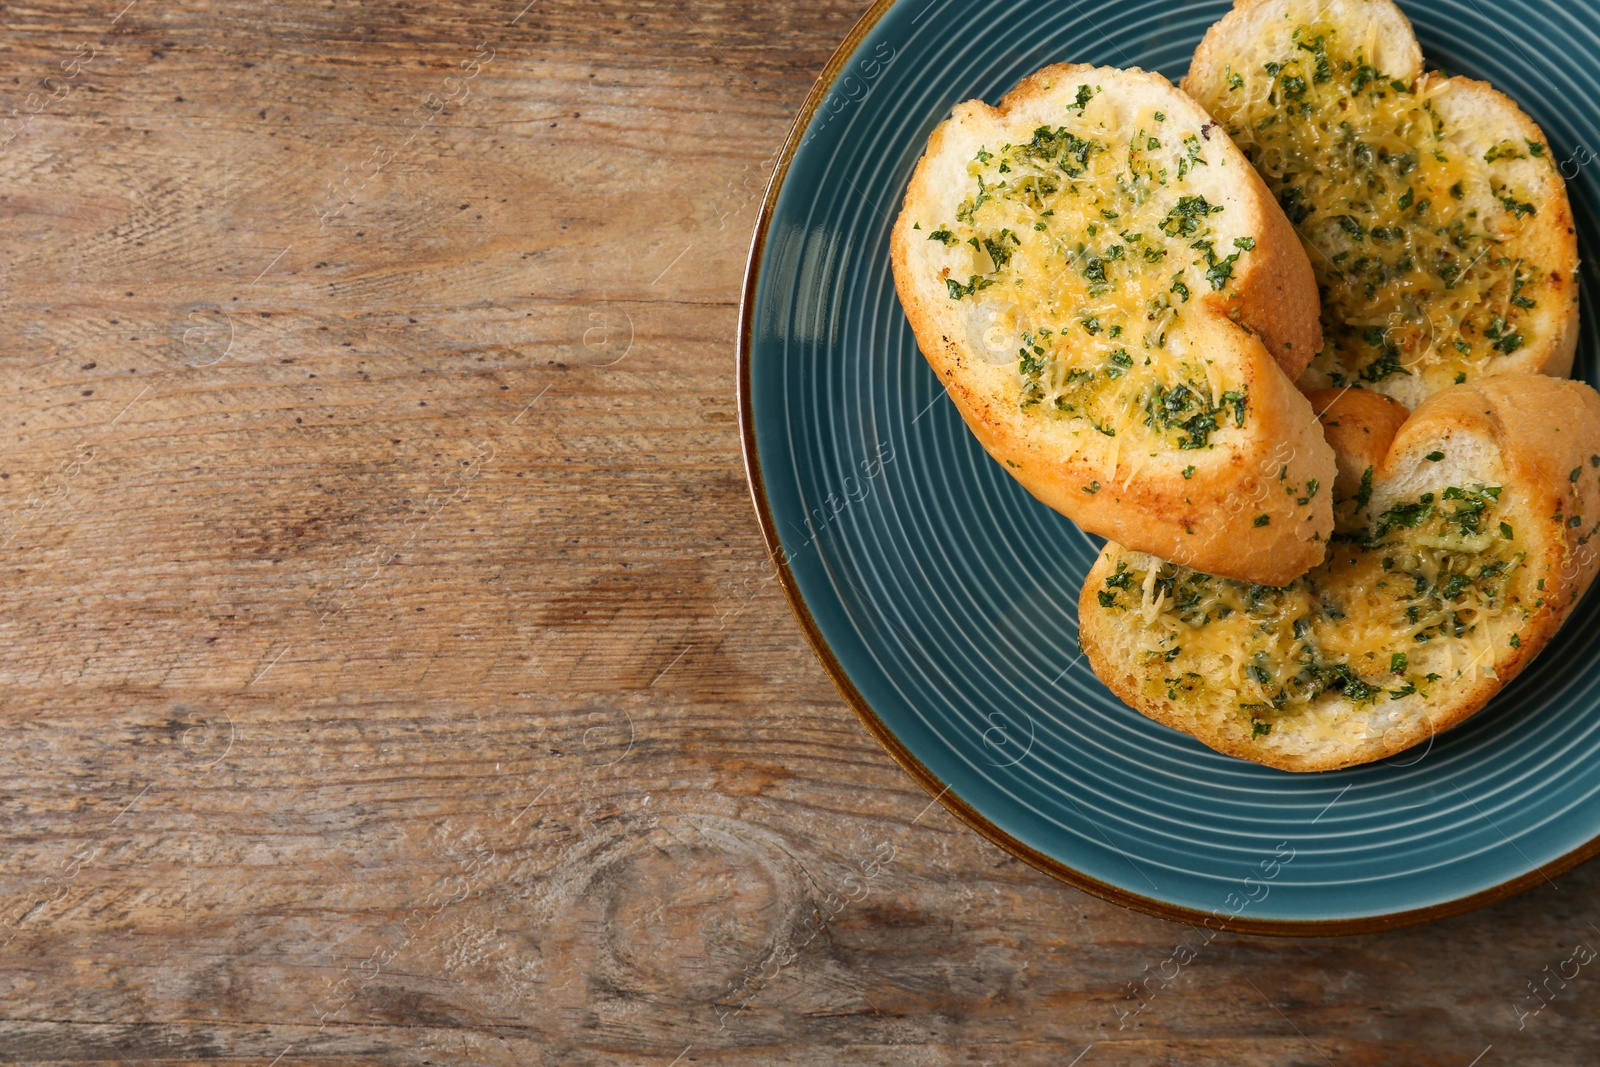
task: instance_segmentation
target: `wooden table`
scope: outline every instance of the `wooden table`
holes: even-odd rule
[[[1307,942],[1222,935],[1187,958],[1194,931],[1102,902],[1044,877],[973,835],[897,770],[844,705],[808,649],[764,561],[741,467],[734,401],[736,304],[757,201],[791,117],[861,0],[536,0],[532,3],[46,1],[4,8],[0,96],[0,475],[6,608],[0,623],[7,743],[0,765],[0,1061],[32,1063],[719,1064],[1592,1064],[1600,1054],[1600,967],[1564,963],[1600,939],[1600,864],[1478,914],[1393,933]]]

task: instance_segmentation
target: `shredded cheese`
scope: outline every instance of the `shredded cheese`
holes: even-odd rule
[[[1529,613],[1517,575],[1524,558],[1510,525],[1499,521],[1500,487],[1454,486],[1386,509],[1354,533],[1336,537],[1323,564],[1284,588],[1244,584],[1124,551],[1115,556],[1115,569],[1097,593],[1102,610],[1127,612],[1127,625],[1136,630],[1147,696],[1177,702],[1223,702],[1265,733],[1276,720],[1337,699],[1359,704],[1421,696],[1472,671],[1494,674],[1497,650],[1510,650],[1506,638]]]
[[[1217,430],[1246,423],[1249,400],[1241,386],[1175,341],[1176,328],[1187,310],[1208,293],[1228,295],[1239,260],[1254,248],[1253,236],[1225,239],[1216,224],[1225,207],[1194,190],[1194,174],[1213,165],[1204,136],[1149,105],[1127,119],[1092,85],[1084,84],[1054,124],[1037,127],[1027,143],[986,145],[967,166],[970,190],[952,218],[939,221],[928,236],[953,250],[971,248],[970,273],[945,275],[950,298],[971,302],[982,344],[1016,365],[1017,405],[1040,417],[1067,420],[1112,439],[1104,478],[1109,485],[1118,472],[1117,457],[1140,461],[1152,451],[1207,448]]]

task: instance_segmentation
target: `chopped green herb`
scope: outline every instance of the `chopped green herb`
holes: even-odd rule
[[[1536,214],[1536,208],[1530,203],[1516,201],[1514,197],[1508,195],[1504,195],[1499,198],[1504,207],[1518,218]]]
[[[1372,383],[1380,382],[1396,373],[1408,376],[1412,373],[1400,363],[1399,351],[1391,345],[1385,344],[1379,356],[1367,364],[1360,373],[1361,379]]]
[[[1417,502],[1413,503],[1395,505],[1382,513],[1374,527],[1371,536],[1366,540],[1369,546],[1376,545],[1396,527],[1416,528],[1435,513],[1436,509],[1431,502]]]
[[[1358,508],[1365,508],[1370,501],[1373,490],[1372,481],[1374,468],[1369,466],[1364,472],[1360,481],[1359,488],[1354,500]]]
[[[995,270],[1000,270],[1007,265],[1015,249],[1020,247],[1020,240],[1015,233],[1008,228],[1003,228],[995,234],[982,239],[982,246],[988,253],[994,264]]]
[[[992,280],[972,275],[964,286],[952,278],[945,278],[950,298],[958,300],[982,290],[988,288],[994,284]]]
[[[1194,235],[1207,216],[1224,210],[1223,205],[1211,205],[1203,195],[1187,195],[1181,197],[1160,224],[1160,228],[1170,236],[1183,237]]]

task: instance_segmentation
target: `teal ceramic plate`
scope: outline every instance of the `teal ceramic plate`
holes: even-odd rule
[[[831,62],[796,124],[764,205],[747,278],[741,333],[740,402],[747,464],[758,513],[793,605],[824,663],[869,728],[919,782],[977,830],[1023,859],[1087,891],[1167,916],[1268,933],[1328,933],[1382,928],[1463,911],[1532,886],[1600,850],[1600,598],[1591,595],[1535,665],[1465,725],[1386,762],[1338,772],[1295,776],[1223,756],[1128,709],[1096,680],[1076,647],[1076,595],[1100,542],[1034,500],[980,450],[920,355],[895,295],[889,268],[889,226],[929,132],[961,99],[996,99],[1025,74],[1054,60],[1145,67],[1178,81],[1205,29],[1228,9],[1224,2],[1179,7],[1157,0],[906,0],[874,6]],[[1585,264],[1600,262],[1600,3],[1430,0],[1406,5],[1431,65],[1493,82],[1540,122],[1568,179]],[[1596,330],[1585,326],[1576,373],[1596,381]],[[1583,271],[1582,317],[1594,323],[1594,274]],[[1518,41],[1567,42],[1533,52]]]

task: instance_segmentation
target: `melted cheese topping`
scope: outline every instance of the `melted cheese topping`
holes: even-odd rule
[[[1334,384],[1361,383],[1385,392],[1384,382],[1406,375],[1423,377],[1430,390],[1475,378],[1534,339],[1530,311],[1550,294],[1547,273],[1518,255],[1512,242],[1540,210],[1532,193],[1507,183],[1496,161],[1548,157],[1544,144],[1505,141],[1481,155],[1464,150],[1432,103],[1448,86],[1443,79],[1423,79],[1419,91],[1368,65],[1376,43],[1346,39],[1336,27],[1314,22],[1288,28],[1276,46],[1257,53],[1271,58],[1249,69],[1226,70],[1226,83],[1210,107],[1270,186],[1308,249],[1321,291],[1325,347],[1313,363]]]
[[[1523,561],[1512,527],[1496,518],[1499,487],[1452,487],[1387,509],[1357,533],[1336,537],[1323,564],[1284,588],[1244,584],[1157,561],[1150,569],[1137,563],[1152,558],[1122,553],[1098,596],[1102,609],[1127,612],[1127,625],[1137,630],[1148,697],[1232,705],[1264,735],[1278,718],[1338,699],[1359,704],[1428,694],[1435,684],[1494,669],[1498,650],[1517,640],[1513,631],[1531,612],[1514,578]]]
[[[985,146],[968,165],[970,192],[951,219],[939,220],[926,238],[970,253],[970,268],[944,270],[949,297],[974,306],[973,346],[991,362],[1016,361],[1017,404],[1025,411],[1082,423],[1104,435],[1181,449],[1208,448],[1211,434],[1225,425],[1244,425],[1248,397],[1204,356],[1169,341],[1187,306],[1206,292],[1227,292],[1239,261],[1255,247],[1253,237],[1237,237],[1224,246],[1212,220],[1226,209],[1192,190],[1191,174],[1212,166],[1201,131],[1186,129],[1152,106],[1125,122],[1097,88],[1085,85],[1055,125],[1037,127],[1028,143]]]

